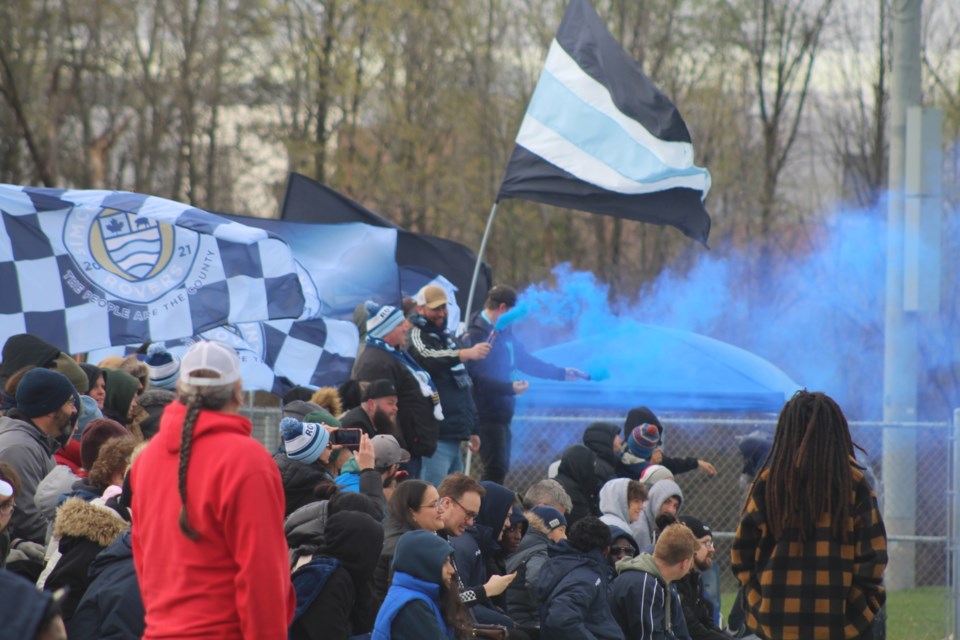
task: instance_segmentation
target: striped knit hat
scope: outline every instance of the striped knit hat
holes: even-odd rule
[[[402,310],[390,305],[385,305],[381,306],[369,301],[365,304],[369,315],[366,322],[367,335],[374,338],[382,339],[405,320]]]
[[[152,343],[149,347],[144,362],[148,366],[150,382],[150,386],[174,391],[179,376],[180,364],[179,358],[171,354],[159,343]]]
[[[643,424],[633,429],[627,442],[629,451],[634,455],[642,459],[649,459],[660,442],[660,437],[659,432],[656,426],[652,424]]]
[[[302,422],[290,417],[282,419],[279,426],[284,448],[288,458],[308,464],[315,462],[327,446],[329,439],[329,433],[320,423]]]

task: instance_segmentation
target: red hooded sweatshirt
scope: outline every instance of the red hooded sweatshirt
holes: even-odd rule
[[[177,480],[182,425],[186,407],[176,401],[165,409],[158,434],[138,457],[132,469],[132,541],[134,561],[146,614],[145,639],[174,638],[186,639],[241,638],[261,640],[286,639],[296,604],[283,529],[284,495],[278,468],[263,446],[251,438],[251,422],[239,415],[202,410],[195,425],[188,471],[187,492],[189,521],[200,537],[194,541],[187,538],[177,525],[181,506]]]

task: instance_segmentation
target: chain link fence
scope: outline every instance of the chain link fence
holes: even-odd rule
[[[952,638],[954,604],[949,555],[953,535],[951,502],[956,486],[953,464],[954,431],[950,422],[895,424],[851,422],[851,437],[868,452],[857,456],[872,472],[888,531],[890,562],[886,578],[890,592],[887,609],[887,638]],[[722,612],[727,615],[738,583],[729,569],[730,550],[749,482],[741,473],[744,463],[736,438],[757,431],[773,434],[776,422],[772,416],[704,417],[674,414],[657,414],[664,426],[663,451],[674,458],[690,456],[713,463],[719,473],[713,477],[698,469],[675,477],[685,496],[681,512],[698,517],[713,528],[716,545],[715,563],[719,568]],[[547,467],[571,444],[581,444],[582,432],[589,423],[601,420],[622,426],[625,416],[619,413],[579,413],[567,410],[515,416],[513,424],[512,468],[505,482],[519,493],[547,475]]]
[[[953,551],[956,487],[954,428],[952,422],[895,424],[871,422],[851,422],[852,439],[868,452],[857,456],[872,472],[888,531],[888,546],[891,558],[886,577],[889,592],[887,607],[887,639],[951,638],[958,601],[952,586]],[[749,482],[740,474],[744,463],[736,438],[758,431],[774,434],[775,420],[771,415],[726,417],[662,414],[664,452],[673,457],[691,456],[711,462],[719,472],[713,478],[700,469],[675,477],[685,496],[681,512],[697,516],[714,529],[723,615],[728,613],[738,584],[729,569],[730,549]],[[579,412],[568,410],[517,415],[513,420],[512,464],[505,483],[522,495],[530,485],[547,476],[547,468],[571,444],[581,444],[582,431],[590,422],[601,421],[622,425],[626,416],[616,412]],[[277,408],[247,407],[245,412],[254,423],[254,436],[272,452],[279,445]],[[471,472],[479,476],[480,461],[474,456]]]

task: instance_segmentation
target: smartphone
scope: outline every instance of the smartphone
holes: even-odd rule
[[[332,434],[332,444],[339,445],[351,449],[359,449],[361,438],[362,430],[358,428],[341,428],[336,430]]]

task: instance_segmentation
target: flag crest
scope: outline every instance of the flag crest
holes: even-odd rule
[[[5,285],[0,309],[0,335],[29,333],[43,338],[70,354],[99,348],[192,336],[224,324],[299,317],[303,312],[304,296],[291,250],[279,237],[176,202],[140,194],[112,191],[66,190],[0,185],[0,279]]]

